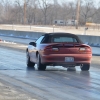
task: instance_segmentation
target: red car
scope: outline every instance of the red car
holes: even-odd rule
[[[45,70],[47,65],[56,66],[71,67],[80,66],[81,70],[84,71],[88,71],[90,67],[91,60],[92,54],[91,47],[87,45],[82,43],[80,39],[76,35],[68,33],[47,33],[49,34],[45,34],[40,37],[36,42],[30,42],[27,49],[26,48],[27,60],[27,66],[30,67],[34,67],[35,64],[37,64],[38,70]]]

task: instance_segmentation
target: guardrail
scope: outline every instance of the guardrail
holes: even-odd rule
[[[0,35],[3,36],[8,36],[12,37],[25,38],[36,39],[45,33],[39,32],[32,32],[24,31],[20,31],[6,30],[0,30]]]

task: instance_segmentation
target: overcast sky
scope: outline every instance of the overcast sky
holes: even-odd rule
[[[59,4],[63,2],[65,3],[66,2],[71,2],[69,1],[77,2],[77,0],[57,0]],[[100,2],[100,0],[93,0],[95,3],[95,5],[98,5],[98,2]],[[8,0],[9,1],[13,2],[17,0]],[[23,0],[18,0],[21,1],[23,4],[24,0]],[[49,0],[52,2],[53,2],[53,0]],[[1,0],[0,0],[1,3],[3,1]],[[7,0],[3,0],[6,1],[7,1]]]
[[[77,2],[79,0],[58,0],[59,3],[64,2],[71,2],[69,1]],[[95,2],[100,2],[100,0],[92,0]],[[80,0],[80,1],[81,1],[82,0]]]
[[[69,2],[74,1],[72,2],[77,2],[79,0],[58,0],[59,3],[65,2]],[[99,4],[100,0],[93,0],[95,3],[95,5],[97,8],[100,7],[100,2]],[[82,0],[80,0],[80,1],[81,1]]]

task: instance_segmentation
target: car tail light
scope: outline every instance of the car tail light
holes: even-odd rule
[[[54,47],[50,46],[46,46],[48,47],[45,47],[44,51],[59,51],[59,48]]]
[[[78,49],[80,50],[78,51],[82,52],[86,51],[86,48],[82,47]]]
[[[59,51],[59,49],[57,48],[52,48],[52,51]]]
[[[45,51],[51,51],[52,50],[52,46],[46,46],[44,50]]]
[[[90,52],[91,50],[91,48],[89,47],[80,47],[79,50],[81,52]]]
[[[91,48],[89,47],[87,47],[86,50],[87,52],[91,52]]]

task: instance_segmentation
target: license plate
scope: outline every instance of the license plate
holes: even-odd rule
[[[74,58],[72,57],[65,57],[65,62],[74,62]]]

